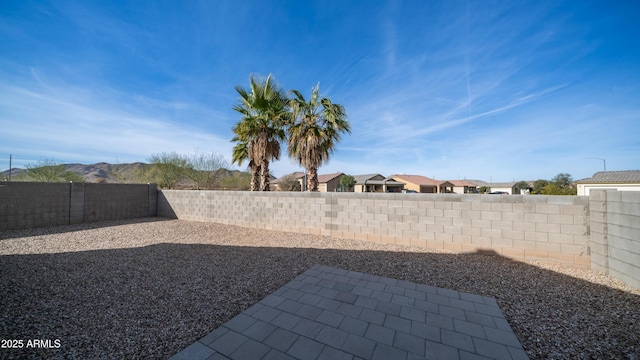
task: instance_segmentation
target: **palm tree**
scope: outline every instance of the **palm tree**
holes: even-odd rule
[[[313,191],[318,191],[318,182],[317,173],[318,167],[327,162],[331,153],[335,150],[335,146],[339,142],[341,133],[350,131],[350,125],[346,119],[347,115],[345,109],[342,105],[332,103],[330,99],[319,96],[319,84],[312,89],[311,97],[308,102],[298,90],[292,90],[294,97],[289,101],[293,117],[293,123],[289,128],[289,142],[288,146],[289,156],[297,160],[301,166],[307,169],[308,175],[308,190]]]
[[[280,142],[286,139],[285,127],[290,117],[288,110],[288,100],[285,94],[269,75],[265,80],[257,79],[253,76],[250,77],[250,89],[246,90],[239,86],[235,88],[240,96],[240,103],[234,106],[234,110],[242,114],[242,120],[232,129],[236,136],[231,140],[237,143],[239,160],[242,150],[246,155],[246,159],[250,160],[250,166],[254,166],[252,170],[260,173],[260,191],[270,191],[270,184],[269,161],[278,160],[280,155]],[[246,151],[242,148],[246,146]],[[234,147],[234,157],[236,151]]]
[[[238,142],[233,149],[232,159],[232,163],[237,163],[240,167],[245,160],[249,162],[248,166],[250,170],[251,174],[250,187],[250,191],[258,191],[260,186],[260,166],[256,164],[253,160],[249,158],[249,147],[247,141],[240,141],[237,136],[232,139],[232,141]]]

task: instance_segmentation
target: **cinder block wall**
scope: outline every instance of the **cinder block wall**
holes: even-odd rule
[[[210,221],[241,226],[326,235],[343,238],[402,244],[458,251],[491,251],[509,258],[535,260],[565,264],[585,268],[590,267],[589,228],[589,197],[555,196],[424,194],[328,193],[195,191],[162,190],[159,195],[158,215],[196,221]]]
[[[157,206],[157,188],[155,184],[110,184],[64,183],[17,182],[0,182],[0,230],[16,229],[54,225],[73,224],[88,222],[123,219],[141,217],[156,216]]]
[[[149,185],[145,184],[106,184],[86,183],[84,194],[84,222],[89,222],[124,219],[148,216],[149,202]]]
[[[590,191],[590,203],[592,227],[591,241],[592,251],[592,269],[601,272],[614,276],[627,284],[636,288],[640,288],[640,192],[607,190],[608,191]]]
[[[69,183],[41,183],[19,182],[0,182],[0,229],[13,229],[64,224],[69,223],[70,196],[70,187]]]

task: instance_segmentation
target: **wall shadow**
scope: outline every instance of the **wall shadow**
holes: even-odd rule
[[[640,333],[638,329],[640,296],[505,258],[494,254],[448,254],[353,250],[164,243],[137,248],[29,255],[0,255],[0,333],[4,339],[60,339],[61,349],[0,349],[0,358],[166,358],[178,352],[316,264],[325,265],[488,296],[495,297],[530,358],[626,358],[640,351]],[[532,326],[543,327],[545,331],[531,336]],[[577,348],[581,353],[562,353],[566,348]]]
[[[159,189],[157,192],[157,208],[156,212],[157,216],[174,219],[178,219],[177,215],[171,204],[166,197],[165,193]]]
[[[171,219],[160,217],[141,217],[139,218],[124,219],[103,221],[89,222],[77,224],[69,224],[34,227],[22,229],[14,229],[4,230],[0,229],[0,240],[25,237],[40,236],[44,234],[57,234],[80,231],[101,228],[111,227],[129,224],[135,224],[160,221],[170,221]]]

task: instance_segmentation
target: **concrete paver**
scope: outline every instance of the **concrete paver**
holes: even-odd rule
[[[316,265],[264,299],[175,355],[170,359],[273,359],[277,358],[306,359],[376,359],[380,358],[409,359],[439,358],[456,359],[529,359],[493,298],[329,267]]]

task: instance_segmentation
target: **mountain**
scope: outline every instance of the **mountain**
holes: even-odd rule
[[[70,171],[78,174],[83,177],[86,182],[91,182],[95,183],[100,182],[118,182],[117,178],[120,177],[122,178],[132,174],[136,171],[142,168],[145,164],[140,162],[129,164],[110,164],[102,162],[100,163],[87,165],[81,164],[63,164],[65,171]],[[28,170],[27,169],[17,168],[12,168],[11,173],[12,179],[16,179],[21,174]],[[4,179],[9,177],[9,170],[0,172],[0,179]]]
[[[84,178],[85,182],[92,183],[115,183],[136,182],[141,169],[148,164],[139,162],[123,164],[112,164],[101,162],[99,163],[86,165],[84,164],[63,164],[66,171],[70,171],[78,174]],[[216,178],[220,179],[242,173],[241,171],[222,168],[215,171]],[[12,179],[17,180],[16,177],[20,174],[26,171],[26,169],[17,168],[13,168],[11,172]],[[9,169],[0,173],[0,179],[3,180],[9,177]]]
[[[18,175],[26,171],[26,169],[16,168],[12,168],[11,171],[11,176],[14,178]],[[0,181],[5,181],[3,180],[8,179],[10,172],[9,170],[5,170],[7,171],[0,172]]]
[[[135,173],[143,168],[146,164],[139,162],[127,164],[111,164],[102,162],[100,163],[87,165],[79,164],[65,164],[65,170],[68,171],[74,172],[82,176],[86,182],[123,182],[127,179],[135,178]]]

